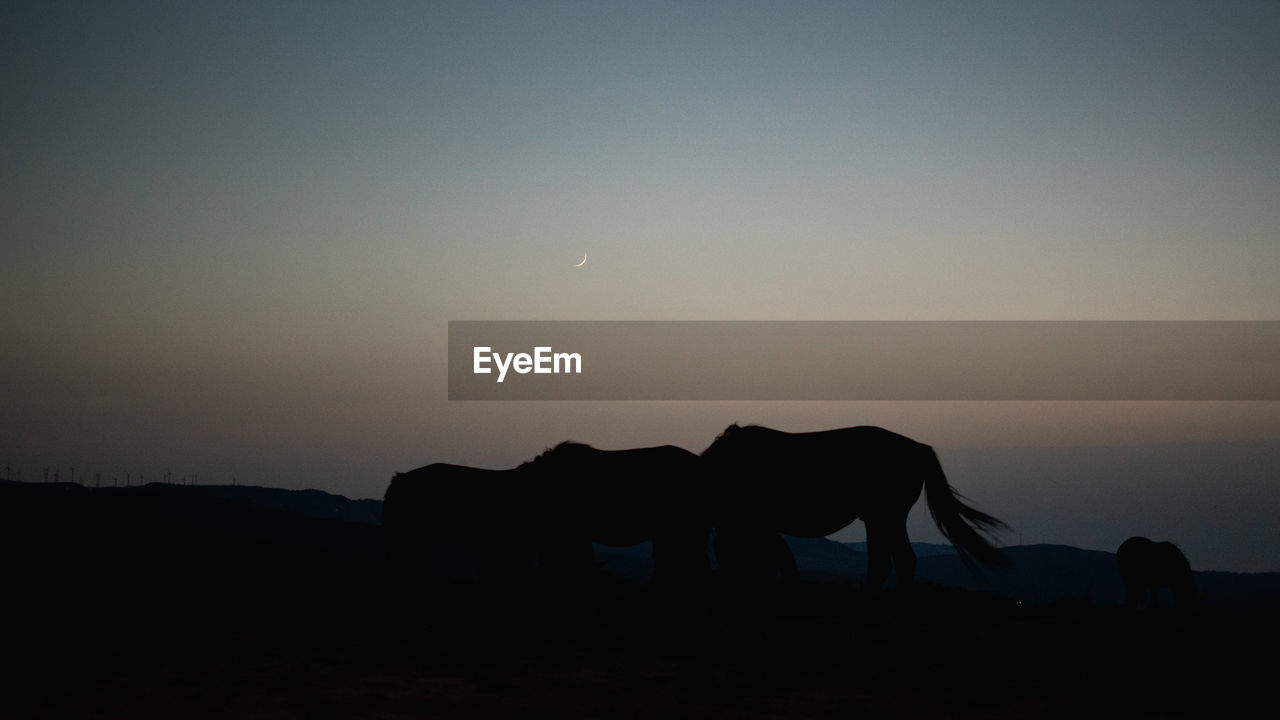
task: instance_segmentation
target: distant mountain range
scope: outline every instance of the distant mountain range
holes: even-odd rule
[[[1001,549],[1011,564],[1004,569],[968,568],[949,544],[912,543],[919,560],[916,580],[969,590],[993,592],[1031,605],[1069,601],[1102,604],[1123,603],[1125,598],[1113,553],[1051,544],[1006,547]],[[863,583],[867,567],[866,543],[839,543],[823,538],[787,538],[802,579],[817,582]],[[1253,606],[1280,609],[1280,573],[1238,573],[1203,571],[1195,572],[1199,593],[1206,602],[1224,606]],[[625,548],[596,547],[597,560],[608,571],[637,581],[646,578],[650,569],[648,544]],[[1169,605],[1173,598],[1165,591],[1160,601]]]
[[[1009,567],[1001,569],[969,568],[948,544],[912,543],[919,561],[916,573],[917,580],[964,589],[994,592],[1025,603],[1039,604],[1066,601],[1083,601],[1099,604],[1122,603],[1125,598],[1113,553],[1051,544],[1006,547],[1001,550],[1009,561]],[[866,543],[838,543],[824,539],[788,538],[802,576],[815,580],[857,582],[866,576]],[[1239,573],[1201,571],[1195,573],[1200,596],[1207,602],[1215,605],[1280,607],[1280,573]],[[1166,591],[1161,600],[1169,604],[1171,598]]]
[[[167,534],[187,527],[222,537],[243,538],[323,552],[339,551],[367,558],[376,557],[382,504],[380,500],[356,500],[316,490],[294,490],[249,486],[194,486],[154,484],[129,488],[91,488],[67,483],[41,484],[0,481],[0,516],[9,526],[9,536],[45,532],[89,534],[111,532],[121,524],[160,529]],[[1002,548],[1011,565],[1007,569],[970,571],[948,544],[913,543],[918,559],[917,580],[964,589],[994,592],[1032,605],[1067,601],[1106,604],[1124,602],[1113,553],[1046,544]],[[866,543],[838,543],[831,540],[787,537],[802,579],[816,582],[861,583],[867,566]],[[1195,573],[1202,598],[1215,605],[1280,608],[1280,573],[1247,574],[1204,571]],[[651,572],[651,547],[647,543],[625,548],[595,547],[596,562],[604,571],[625,579],[644,582]],[[448,567],[464,573],[467,560],[461,553],[445,549]]]
[[[144,485],[127,487],[90,487],[75,483],[32,483],[0,480],[0,492],[3,496],[18,497],[106,498],[129,499],[166,497],[185,500],[204,497],[221,502],[239,503],[261,509],[267,509],[314,518],[380,524],[382,501],[373,499],[353,500],[343,496],[312,489],[299,490],[243,485],[181,485],[155,482]]]

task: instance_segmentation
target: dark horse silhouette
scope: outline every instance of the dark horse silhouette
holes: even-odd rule
[[[652,540],[654,563],[652,581],[687,580],[710,572],[707,548],[711,527],[709,504],[698,455],[672,445],[612,451],[600,450],[581,443],[563,442],[516,469],[530,478],[541,495],[537,502],[549,519],[543,526],[545,544],[560,549],[560,558],[590,558],[590,541],[618,548]]]
[[[1003,555],[981,534],[1005,527],[1002,522],[965,504],[947,481],[933,448],[882,428],[866,426],[793,434],[758,426],[741,427],[732,424],[701,454],[714,487],[716,534],[744,534],[758,539],[775,532],[804,537],[826,537],[862,517],[866,526],[868,549],[868,583],[874,588],[882,584],[894,566],[900,584],[911,584],[917,562],[905,528],[908,513],[924,489],[934,522],[967,562],[1003,565]],[[762,540],[741,545],[764,545]]]
[[[533,570],[540,547],[538,536],[541,520],[534,506],[535,496],[525,476],[514,470],[491,470],[439,463],[395,475],[385,494],[382,512],[383,547],[393,568],[408,575],[422,574],[437,545],[445,541],[475,556],[482,578],[508,578]]]
[[[620,547],[653,540],[654,580],[689,578],[708,573],[707,541],[712,527],[698,456],[674,445],[605,452],[580,443],[564,442],[512,470],[490,470],[438,463],[395,475],[384,497],[382,525],[385,550],[393,568],[403,575],[420,576],[437,545],[446,542],[478,558],[481,579],[513,579],[536,570],[545,575],[580,578],[591,566],[591,542]]]
[[[1159,591],[1163,588],[1171,588],[1177,605],[1186,606],[1194,601],[1196,593],[1194,577],[1187,559],[1177,545],[1171,542],[1155,542],[1147,538],[1134,536],[1124,541],[1116,551],[1117,565],[1124,585],[1129,607],[1136,607],[1148,601],[1151,609],[1157,607]]]

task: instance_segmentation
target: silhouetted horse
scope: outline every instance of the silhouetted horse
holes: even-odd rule
[[[478,559],[481,578],[510,578],[533,569],[539,547],[538,534],[542,520],[534,506],[535,496],[526,477],[514,470],[501,471],[438,463],[395,475],[385,494],[382,512],[382,528],[385,550],[393,568],[403,573],[422,573],[436,548],[443,541],[474,555]]]
[[[749,585],[780,579],[789,581],[798,578],[798,570],[794,556],[785,538],[779,533],[762,527],[750,528],[740,525],[718,530],[713,542],[718,568],[728,580]]]
[[[1131,537],[1122,543],[1116,551],[1117,565],[1126,590],[1127,602],[1130,607],[1136,607],[1149,600],[1149,607],[1153,609],[1157,606],[1159,591],[1163,588],[1170,588],[1178,605],[1183,608],[1194,602],[1196,593],[1194,577],[1188,561],[1177,545],[1171,542],[1155,542],[1143,537]]]
[[[701,454],[714,485],[716,534],[745,534],[762,538],[761,533],[780,532],[799,537],[825,537],[862,518],[866,526],[869,558],[868,583],[875,588],[883,583],[894,565],[900,585],[912,582],[916,561],[906,530],[907,515],[924,488],[934,522],[968,563],[972,557],[986,564],[1003,564],[1001,553],[978,531],[988,532],[1005,526],[1000,521],[965,504],[948,483],[932,447],[883,429],[869,426],[793,434],[762,427],[731,425]]]
[[[653,580],[658,581],[689,579],[709,573],[707,546],[711,527],[709,506],[698,456],[674,445],[613,451],[600,450],[581,443],[564,442],[517,468],[539,491],[538,503],[545,514],[544,535],[548,544],[561,549],[567,558],[581,557],[583,548],[589,558],[590,541],[617,548],[652,540],[654,561]]]

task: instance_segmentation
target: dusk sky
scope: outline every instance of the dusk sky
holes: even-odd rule
[[[700,453],[731,421],[794,431],[877,424],[935,446],[952,483],[976,505],[1013,525],[1005,543],[1053,542],[1111,551],[1130,534],[1179,541],[1195,569],[1280,571],[1280,402],[452,402],[447,399],[446,323],[450,320],[1280,320],[1280,2],[1160,2],[758,2],[9,2],[0,9],[0,388],[0,463],[34,481],[48,468],[79,480],[197,475],[200,484],[236,482],[381,497],[393,473],[438,461],[508,468],[567,438],[610,449],[672,443]],[[921,502],[912,515],[912,538],[940,542]]]

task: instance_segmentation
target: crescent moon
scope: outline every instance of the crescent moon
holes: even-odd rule
[[[584,256],[582,260],[573,267],[582,267],[585,263],[587,260],[588,253],[584,251]]]

